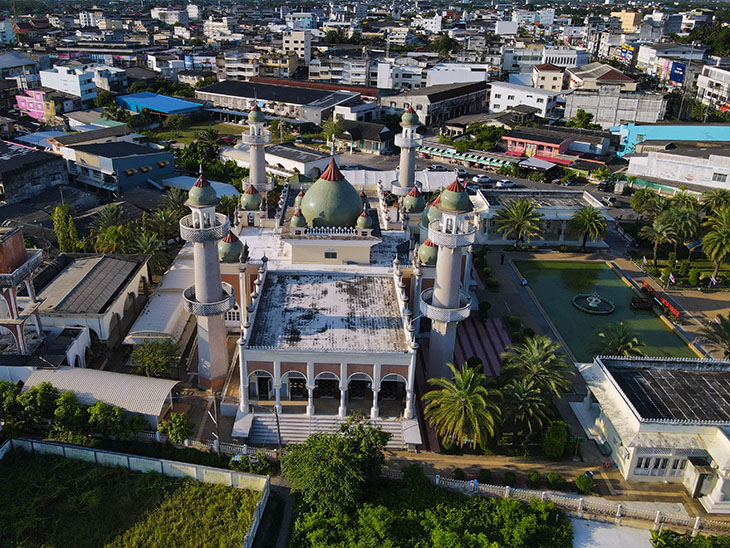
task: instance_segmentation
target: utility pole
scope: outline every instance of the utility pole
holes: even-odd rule
[[[209,412],[208,410],[208,414],[213,422],[215,426],[215,431],[213,434],[216,439],[216,443],[217,455],[221,456],[219,429],[218,403],[218,392],[213,392],[213,401],[214,415]]]
[[[280,425],[278,411],[276,406],[274,406],[274,411],[277,429],[278,445],[279,458],[281,458],[282,452],[282,443],[281,438]]]

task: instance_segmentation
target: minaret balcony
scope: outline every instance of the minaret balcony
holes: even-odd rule
[[[43,252],[39,249],[28,249],[26,252],[26,261],[12,272],[0,274],[0,288],[11,288],[19,286],[25,278],[26,278],[36,269],[41,265],[43,257]]]
[[[260,192],[267,192],[271,191],[275,188],[276,184],[276,180],[272,177],[265,177],[264,182],[253,182],[251,175],[242,179],[242,186],[245,191],[249,184],[253,184],[256,189]]]
[[[428,238],[436,245],[452,249],[466,247],[475,243],[476,237],[476,230],[472,224],[465,224],[464,228],[467,231],[455,233],[450,233],[442,231],[441,220],[438,219],[431,222],[428,227]]]
[[[429,288],[421,292],[420,301],[420,309],[421,313],[430,319],[435,321],[446,322],[459,322],[468,319],[471,313],[471,297],[464,291],[459,291],[459,306],[456,308],[447,308],[438,306],[433,304],[433,288]]]
[[[401,148],[415,148],[421,146],[423,143],[423,137],[419,136],[414,137],[410,138],[403,137],[403,134],[397,134],[394,139],[395,145]]]
[[[270,132],[266,131],[261,134],[257,135],[251,135],[244,132],[242,135],[242,143],[250,146],[253,145],[266,145],[272,143],[272,137]]]
[[[194,284],[183,290],[184,308],[191,314],[198,317],[206,317],[223,315],[235,306],[235,291],[232,285],[221,281],[224,297],[221,301],[207,303],[203,303],[196,300],[195,288]]]
[[[212,242],[220,240],[225,237],[229,230],[229,221],[227,216],[220,213],[215,213],[216,223],[214,226],[206,227],[196,227],[193,223],[193,216],[189,215],[182,217],[179,222],[180,230],[180,234],[183,239],[190,242],[197,243]]]

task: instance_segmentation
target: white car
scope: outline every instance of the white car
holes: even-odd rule
[[[472,177],[472,182],[479,185],[489,185],[493,183],[494,182],[492,178],[487,175],[483,174],[479,174]]]
[[[501,180],[497,181],[496,186],[498,188],[512,188],[516,186],[515,182],[510,180],[504,179],[505,180]]]
[[[458,178],[463,179],[467,178],[469,176],[469,172],[466,169],[462,168],[457,168],[456,170]]]
[[[433,164],[428,167],[428,170],[433,171],[440,171],[438,172],[446,171],[445,167],[439,164]]]

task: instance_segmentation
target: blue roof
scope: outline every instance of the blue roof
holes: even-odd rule
[[[60,131],[44,131],[42,132],[36,132],[16,137],[16,140],[22,143],[34,146],[40,146],[47,149],[52,148],[48,141],[49,138],[58,137],[68,135],[67,133]]]
[[[124,95],[117,98],[117,103],[132,111],[139,112],[144,108],[165,114],[169,114],[188,113],[197,111],[201,109],[201,104],[150,92],[140,92],[140,93]]]

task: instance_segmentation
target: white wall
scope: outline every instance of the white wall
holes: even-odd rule
[[[730,156],[711,155],[707,158],[702,158],[657,152],[651,152],[646,155],[632,156],[629,160],[628,175],[632,176],[656,178],[683,184],[694,184],[712,188],[727,188],[730,181]],[[722,175],[726,176],[726,181],[713,181],[713,175],[717,178]]]

